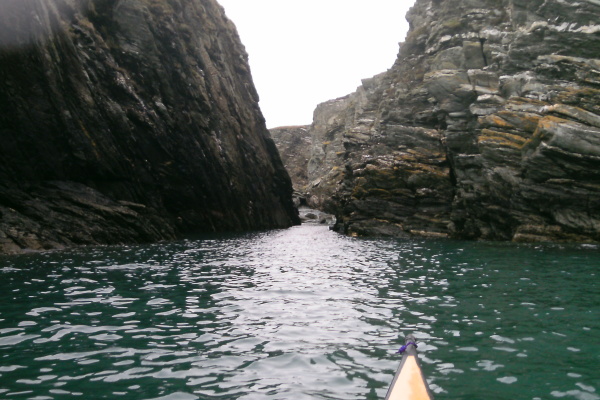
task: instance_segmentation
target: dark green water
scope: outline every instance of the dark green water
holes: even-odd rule
[[[425,374],[438,399],[600,399],[600,249],[595,246],[524,245],[437,241],[365,240],[344,237],[317,226],[302,226],[287,230],[146,246],[101,248],[0,258],[0,399],[382,399],[400,359],[395,353],[406,333],[416,333]]]

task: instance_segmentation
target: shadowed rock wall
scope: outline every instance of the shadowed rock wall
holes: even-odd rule
[[[574,2],[553,0],[418,0],[407,16],[410,30],[393,67],[385,73],[365,82],[356,92],[344,98],[322,104],[317,108],[312,128],[313,154],[308,169],[309,189],[319,206],[337,215],[339,230],[356,235],[375,234],[526,241],[600,241],[600,45],[600,2],[589,0]]]
[[[250,74],[246,53],[232,24],[215,0],[3,0],[0,9],[0,252],[16,252],[23,248],[40,249],[84,244],[150,241],[173,238],[184,232],[286,227],[299,221],[293,204],[291,183],[265,125]]]

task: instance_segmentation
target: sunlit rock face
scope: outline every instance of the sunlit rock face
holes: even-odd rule
[[[344,98],[322,104],[317,108],[311,132],[313,151],[308,170],[309,189],[323,208],[336,214],[340,231],[355,235],[374,234],[525,241],[600,241],[600,2],[588,0],[574,2],[557,0],[418,0],[407,16],[410,30],[393,67],[385,73],[365,82],[356,92]]]
[[[292,185],[262,118],[244,50],[235,29],[215,0],[2,0],[0,10],[0,252],[15,252],[25,249],[45,249],[84,244],[142,242],[174,238],[185,232],[285,227],[299,221],[292,199]]]

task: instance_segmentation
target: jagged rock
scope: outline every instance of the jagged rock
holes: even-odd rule
[[[3,0],[0,28],[0,252],[55,248],[80,244],[142,242],[171,239],[186,232],[284,227],[300,221],[292,202],[292,187],[258,107],[258,97],[251,80],[246,53],[232,24],[215,0]]]
[[[600,36],[600,2],[594,1],[567,2],[558,0],[417,0],[407,15],[410,30],[393,67],[385,73],[367,81],[352,95],[317,106],[311,131],[313,151],[308,170],[309,194],[315,200],[312,205],[336,214],[339,230],[354,235],[376,235],[447,237],[525,241],[600,241]]]
[[[270,133],[280,154],[282,161],[292,180],[293,184],[294,190],[300,193],[304,192],[308,183],[307,172],[310,155],[311,138],[309,132],[310,126],[290,126],[288,127],[281,127],[270,129]]]
[[[299,207],[299,213],[302,223],[307,224],[312,224],[327,225],[331,227],[335,224],[335,218],[333,215],[325,213],[319,210],[312,209],[304,206]]]

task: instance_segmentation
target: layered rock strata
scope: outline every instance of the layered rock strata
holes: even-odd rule
[[[375,234],[525,241],[600,241],[600,49],[600,3],[592,0],[573,2],[557,0],[418,0],[407,15],[410,30],[393,67],[385,73],[365,82],[356,92],[346,97],[322,104],[317,108],[312,129],[313,153],[308,170],[309,188],[316,205],[336,214],[339,230],[355,235]]]
[[[215,0],[2,0],[0,20],[0,253],[86,244],[136,242],[171,239],[185,232],[285,227],[300,221],[292,202],[292,186],[262,117],[244,50],[235,29]]]
[[[279,127],[270,129],[270,133],[280,154],[283,163],[291,178],[295,192],[300,194],[304,192],[308,183],[308,178],[307,173],[309,160],[311,156],[310,150],[311,144],[310,126],[289,126],[285,127]]]

